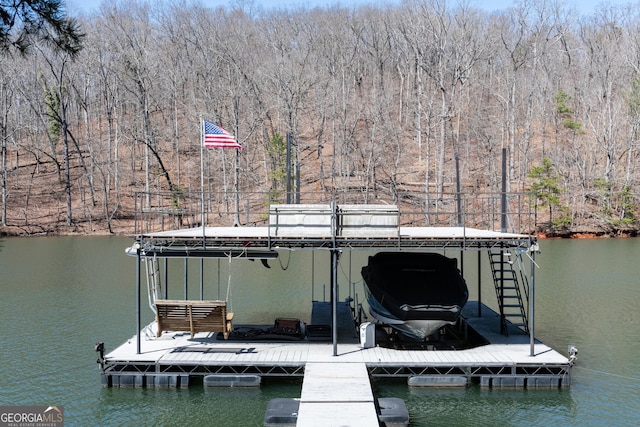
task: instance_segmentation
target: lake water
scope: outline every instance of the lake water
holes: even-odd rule
[[[94,345],[102,340],[109,351],[136,334],[135,291],[135,259],[124,255],[124,248],[132,243],[131,239],[110,237],[5,238],[0,253],[0,405],[64,405],[66,425],[170,425],[261,426],[268,400],[278,397],[299,397],[301,384],[295,381],[268,380],[258,389],[102,389]],[[407,403],[412,426],[461,426],[638,425],[640,417],[640,239],[621,240],[541,241],[536,274],[536,336],[564,354],[569,343],[580,350],[569,390],[487,390],[474,386],[464,389],[409,389],[404,381],[373,381],[374,394],[379,397],[400,397]],[[204,298],[222,297],[231,300],[238,322],[272,322],[276,314],[308,318],[311,297],[321,299],[327,283],[327,256],[305,253],[270,261],[271,269],[244,260],[242,266],[226,265],[226,259],[205,269],[207,276]],[[339,282],[360,284],[359,267],[366,262],[364,253],[343,255]],[[182,297],[185,291],[181,261],[173,260],[169,267],[171,280],[170,297]],[[199,298],[199,262],[189,264],[187,292],[190,298]],[[477,299],[475,253],[466,257],[464,266],[472,297]],[[488,280],[482,292],[482,301],[490,305],[496,300]],[[298,284],[279,280],[284,273],[300,278]],[[151,321],[151,312],[144,308],[143,322]],[[229,275],[234,285],[228,287]]]

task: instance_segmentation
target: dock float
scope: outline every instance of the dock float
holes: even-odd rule
[[[329,426],[377,426],[379,423],[367,368],[365,363],[314,363],[306,363],[301,395],[297,423],[298,427]]]

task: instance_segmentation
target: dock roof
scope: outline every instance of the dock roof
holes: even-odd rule
[[[281,249],[399,249],[450,248],[486,250],[498,247],[528,249],[536,242],[533,236],[464,227],[398,227],[396,234],[377,233],[364,229],[362,233],[349,235],[334,235],[330,233],[323,233],[303,227],[283,233],[278,233],[270,226],[257,227],[202,227],[172,230],[140,235],[137,239],[148,254],[152,253],[158,256],[186,256],[188,251],[194,256],[203,256],[203,252],[211,252],[229,250],[249,252],[259,250],[271,251]]]

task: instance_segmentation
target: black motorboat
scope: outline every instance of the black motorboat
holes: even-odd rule
[[[422,340],[435,333],[445,325],[456,323],[468,298],[468,289],[460,271],[457,267],[457,259],[447,257],[437,253],[397,252],[382,252],[369,257],[368,264],[362,268],[362,274],[366,287],[370,314],[384,324],[388,325],[417,340]]]

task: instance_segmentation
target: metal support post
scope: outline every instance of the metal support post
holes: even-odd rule
[[[530,281],[529,302],[529,324],[530,346],[530,356],[535,356],[535,352],[534,348],[535,342],[534,327],[535,321],[534,322],[535,313],[535,300],[534,296],[535,288],[535,252],[531,250],[531,277]]]
[[[136,340],[137,348],[137,354],[141,354],[141,289],[141,270],[140,266],[141,260],[141,251],[138,243],[138,245],[136,252],[136,282],[137,286],[136,299],[136,306],[137,328],[137,335],[136,333],[137,341]]]

